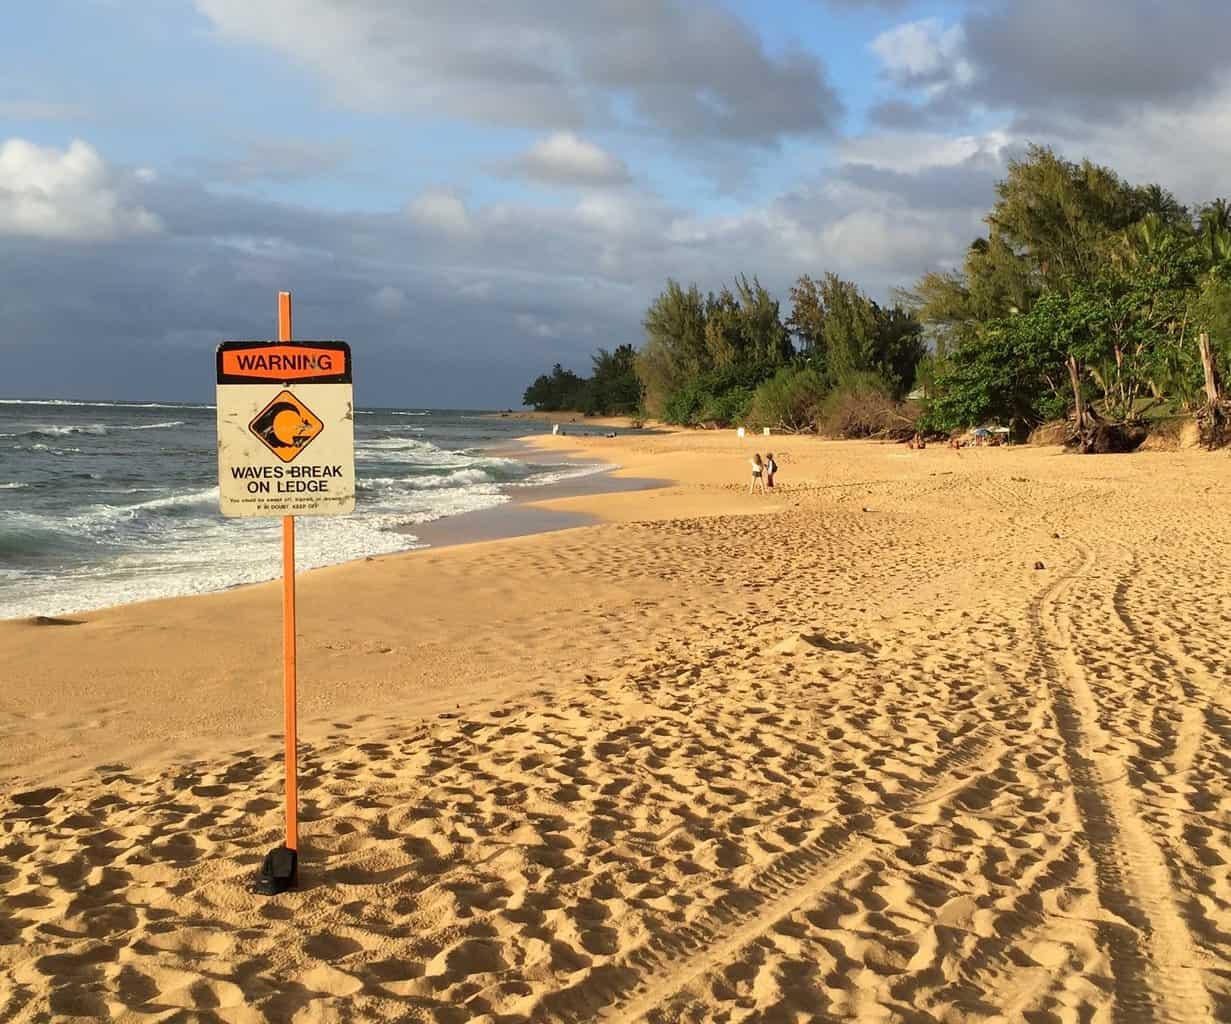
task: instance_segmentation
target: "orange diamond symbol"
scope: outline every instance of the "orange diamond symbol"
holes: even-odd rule
[[[286,464],[292,462],[324,428],[324,424],[313,412],[288,390],[283,390],[248,424],[251,432]]]

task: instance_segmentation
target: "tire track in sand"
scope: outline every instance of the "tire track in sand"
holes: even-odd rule
[[[1140,1021],[1202,1022],[1214,1019],[1210,998],[1202,977],[1203,962],[1191,935],[1172,898],[1172,877],[1165,858],[1135,810],[1135,801],[1122,760],[1109,750],[1104,730],[1098,725],[1098,708],[1081,662],[1072,646],[1068,621],[1059,603],[1062,596],[1096,561],[1091,550],[1077,541],[1070,541],[1081,557],[1042,592],[1030,609],[1046,689],[1065,749],[1065,758],[1089,849],[1095,861],[1101,903],[1124,923],[1110,921],[1100,931],[1107,946],[1116,983],[1116,1018]]]
[[[1212,682],[1225,675],[1188,652],[1175,625],[1176,611],[1163,589],[1147,576],[1142,589],[1154,598],[1140,621],[1130,609],[1129,592],[1131,583],[1141,578],[1138,554],[1123,542],[1110,541],[1127,554],[1129,568],[1116,585],[1113,597],[1114,612],[1138,647],[1140,661],[1149,664],[1153,678],[1168,683],[1174,698],[1165,712],[1178,717],[1166,773],[1155,778],[1151,793],[1143,792],[1140,801],[1146,826],[1156,829],[1177,890],[1185,894],[1226,891],[1228,860],[1217,842],[1210,844],[1208,828],[1191,826],[1194,820],[1206,821],[1202,812],[1209,794],[1217,791],[1216,779],[1221,776],[1218,752],[1231,748],[1231,721],[1225,713],[1226,698]],[[1202,899],[1188,896],[1177,903],[1199,950],[1210,960],[1226,960],[1225,928],[1220,927],[1218,910]],[[1223,972],[1204,975],[1208,995],[1215,1006],[1214,1018],[1231,1020],[1231,979]]]
[[[1186,776],[1192,769],[1205,734],[1206,718],[1202,701],[1192,680],[1196,678],[1191,665],[1185,665],[1167,645],[1150,642],[1129,610],[1127,597],[1131,580],[1137,575],[1138,559],[1132,548],[1119,542],[1112,542],[1126,553],[1128,568],[1120,572],[1111,599],[1112,608],[1130,642],[1141,652],[1156,659],[1155,678],[1162,674],[1173,691],[1180,718],[1171,755],[1172,771],[1176,777]]]
[[[871,807],[828,826],[821,837],[785,854],[748,884],[718,899],[689,925],[654,935],[642,946],[577,984],[552,994],[535,1009],[534,1019],[638,1022],[698,976],[720,964],[804,904],[818,897],[840,877],[877,849],[879,841],[891,841],[892,825],[886,825],[888,815],[869,821],[877,808]],[[931,775],[913,786],[903,786],[901,805],[880,809],[896,813],[944,798],[970,785],[970,776],[957,774],[975,765],[996,763],[1005,750],[1003,743],[978,725],[935,762]]]

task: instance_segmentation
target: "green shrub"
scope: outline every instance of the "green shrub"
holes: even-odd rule
[[[742,365],[725,367],[709,371],[687,380],[667,397],[663,411],[663,418],[668,422],[684,426],[712,422],[728,426],[743,421],[755,388],[767,376],[767,367]]]
[[[818,370],[809,366],[794,366],[781,369],[772,377],[760,384],[752,395],[747,412],[748,425],[756,429],[768,427],[791,432],[797,432],[814,429],[818,411],[827,393],[825,381]]]
[[[745,421],[748,409],[753,397],[752,388],[737,386],[720,393],[708,395],[701,406],[697,422],[704,423],[715,422],[725,427]]]
[[[668,423],[685,426],[695,424],[703,398],[699,381],[695,379],[685,382],[685,385],[669,394],[663,406],[663,419]]]

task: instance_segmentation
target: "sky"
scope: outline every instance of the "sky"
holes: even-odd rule
[[[755,275],[788,306],[790,285],[800,274],[840,273],[882,302],[929,270],[952,268],[979,233],[1005,166],[1031,142],[1111,166],[1132,182],[1159,182],[1190,205],[1231,193],[1231,9],[1224,0],[467,0],[9,0],[0,56],[0,396],[211,401],[214,348],[220,340],[271,337],[279,289],[294,292],[296,337],[349,340],[354,352],[356,400],[371,407],[516,408],[527,383],[557,361],[584,374],[595,348],[642,343],[641,316],[669,277],[715,290],[742,273]]]

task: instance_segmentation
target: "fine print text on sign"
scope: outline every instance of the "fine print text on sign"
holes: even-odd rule
[[[355,502],[352,376],[350,346],[340,341],[304,342],[231,342],[222,342],[217,351],[217,413],[220,504],[224,516],[336,515],[352,512]]]

